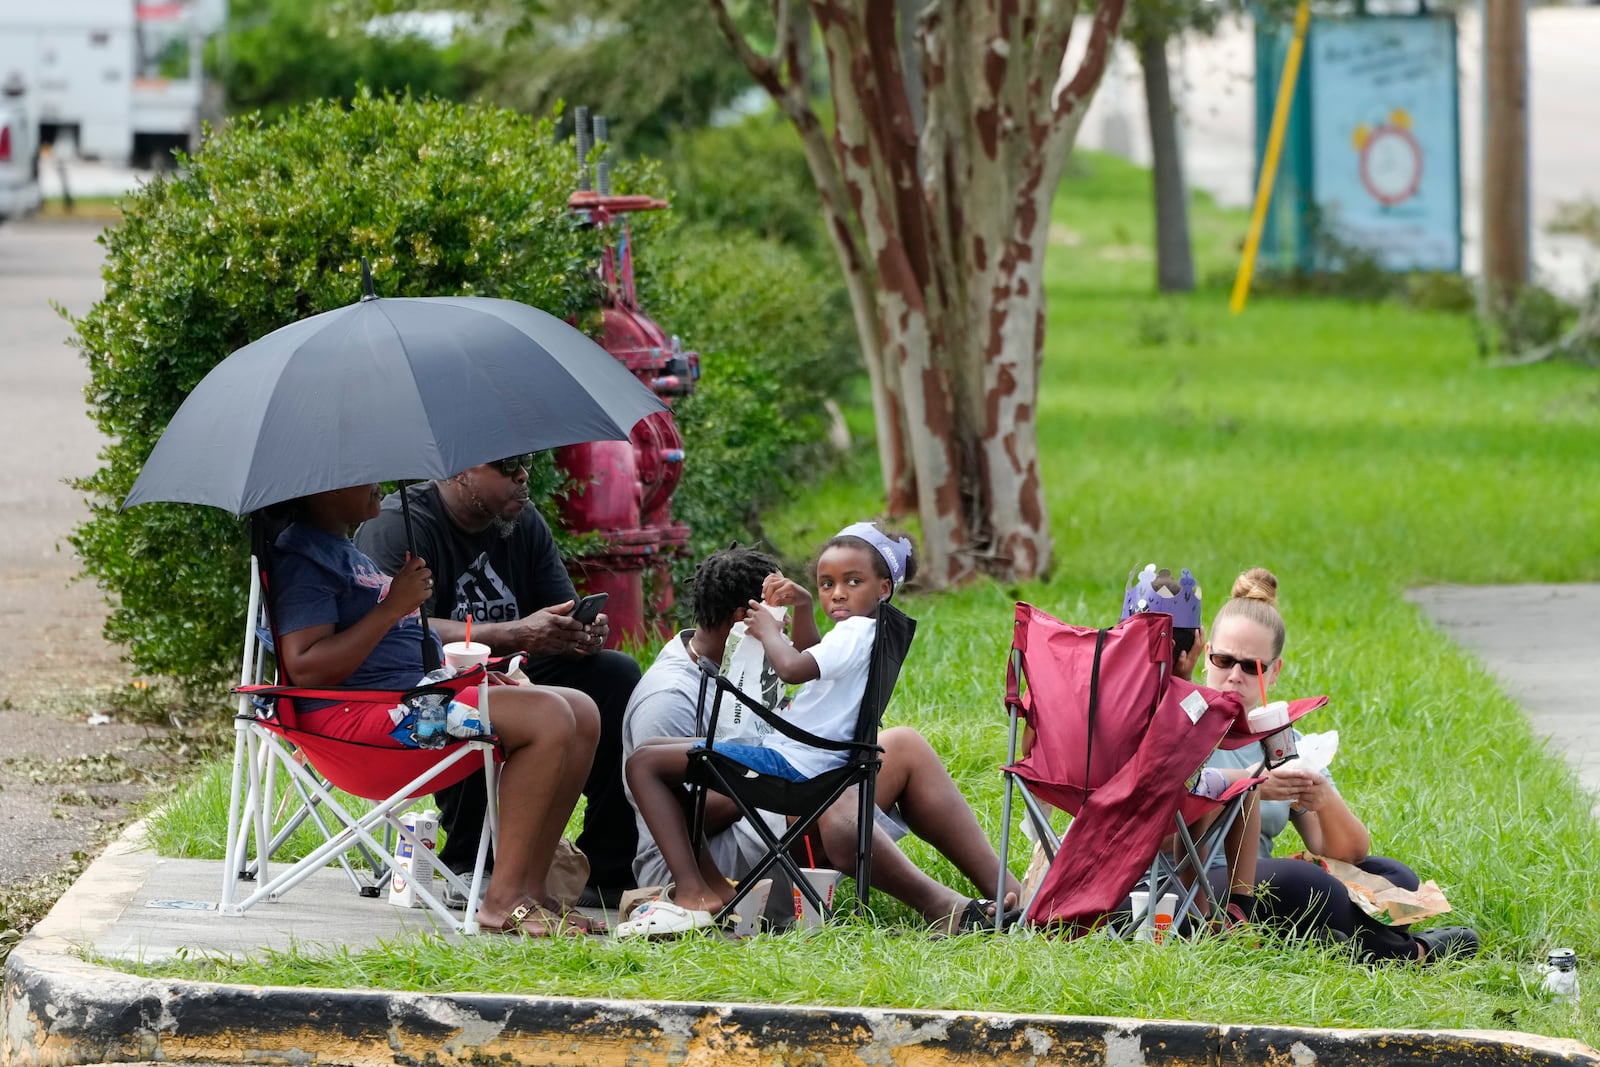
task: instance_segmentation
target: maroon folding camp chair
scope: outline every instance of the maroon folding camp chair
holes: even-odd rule
[[[1268,736],[1248,733],[1243,706],[1236,695],[1201,687],[1171,675],[1172,618],[1162,613],[1138,613],[1105,630],[1070,626],[1028,604],[1017,603],[1005,694],[1011,729],[1003,806],[1001,869],[1007,870],[1014,789],[1020,789],[1029,821],[1052,861],[1036,895],[1026,903],[1023,921],[1076,933],[1090,929],[1121,904],[1158,857],[1162,840],[1176,828],[1187,854],[1178,866],[1158,870],[1183,900],[1175,916],[1194,910],[1204,871],[1256,778],[1234,783],[1219,800],[1191,795],[1186,785],[1216,747],[1239,748]],[[1058,841],[1040,804],[1041,799],[1074,817],[1066,836]],[[1205,811],[1223,812],[1199,843],[1191,839],[1187,826]],[[1032,737],[1031,749],[1018,760],[1019,728],[1025,723]],[[1327,701],[1321,696],[1291,706],[1296,716]],[[1176,882],[1185,864],[1197,875],[1186,889]]]

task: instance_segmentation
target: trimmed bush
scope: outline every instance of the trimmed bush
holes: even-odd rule
[[[775,112],[764,112],[727,126],[686,130],[675,136],[663,160],[675,212],[684,219],[726,232],[743,232],[777,241],[800,251],[832,274],[823,283],[842,292],[835,255],[824,225],[816,191],[797,132],[785,118]]]

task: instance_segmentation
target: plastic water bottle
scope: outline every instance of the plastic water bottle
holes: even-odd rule
[[[413,732],[419,746],[425,748],[441,748],[447,743],[448,709],[449,699],[442,695],[429,695],[417,700],[415,707],[415,717]],[[440,681],[451,676],[453,672],[448,668],[442,668],[425,676],[422,685]]]
[[[1542,986],[1556,1001],[1574,1005],[1579,1001],[1580,990],[1575,951],[1569,948],[1558,948],[1549,952],[1547,964],[1541,968],[1543,975]]]
[[[413,732],[420,747],[427,748],[440,748],[445,745],[447,738],[448,703],[440,697],[432,696],[419,701],[416,708]]]

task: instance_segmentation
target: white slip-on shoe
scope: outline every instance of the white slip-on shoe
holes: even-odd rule
[[[614,935],[620,939],[640,937],[649,938],[669,938],[699,930],[711,929],[715,924],[710,911],[687,909],[665,899],[657,899],[644,904],[633,913],[633,918],[617,927]]]

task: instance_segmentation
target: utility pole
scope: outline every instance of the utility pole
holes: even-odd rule
[[[1483,244],[1483,277],[1491,307],[1512,296],[1528,284],[1530,277],[1530,194],[1528,136],[1528,84],[1525,0],[1483,0],[1484,113],[1482,222]]]

